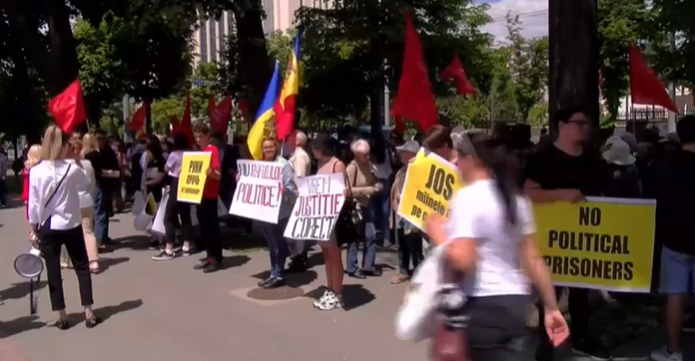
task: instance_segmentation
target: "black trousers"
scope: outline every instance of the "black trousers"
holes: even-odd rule
[[[49,286],[49,293],[53,311],[60,311],[66,308],[64,297],[62,273],[60,263],[61,248],[64,244],[72,262],[74,270],[77,276],[82,305],[89,306],[93,304],[93,296],[91,274],[89,267],[89,261],[85,244],[82,227],[80,226],[69,230],[46,230],[41,232],[41,247],[43,255],[45,259],[47,275]]]
[[[568,301],[568,310],[572,320],[570,328],[570,332],[573,340],[583,340],[590,337],[588,327],[591,310],[589,306],[589,289],[569,288]],[[538,330],[540,338],[540,343],[538,347],[538,354],[543,355],[541,358],[552,360],[553,352],[554,348],[547,335],[544,322],[544,308],[540,304],[538,308],[539,320],[539,325]],[[559,300],[561,288],[554,289]],[[598,340],[599,336],[592,336],[591,338]]]
[[[168,198],[166,206],[166,215],[164,221],[166,242],[170,244],[175,244],[175,232],[177,227],[180,227],[183,240],[188,241],[192,241],[192,226],[190,204],[177,201],[178,185],[179,178],[173,178],[169,190]]]
[[[220,236],[220,230],[218,214],[218,199],[203,199],[201,203],[197,207],[197,213],[200,229],[201,240],[207,252],[207,258],[213,260],[218,261],[222,261],[222,250]]]

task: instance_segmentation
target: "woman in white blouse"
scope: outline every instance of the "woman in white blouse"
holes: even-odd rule
[[[54,325],[63,331],[70,327],[63,292],[63,283],[60,262],[61,246],[65,245],[74,267],[78,280],[81,299],[85,314],[85,326],[92,329],[102,321],[92,311],[93,299],[91,274],[89,270],[89,260],[82,227],[82,215],[78,190],[87,188],[88,182],[85,172],[66,159],[69,135],[62,132],[58,127],[51,125],[45,132],[42,145],[41,163],[35,166],[30,173],[30,184],[28,204],[28,217],[32,230],[30,236],[33,242],[39,241],[46,266],[52,310],[58,313],[59,319]]]
[[[94,168],[89,160],[83,159],[85,154],[97,149],[98,145],[95,137],[90,134],[86,134],[81,141],[79,138],[72,138],[69,143],[70,150],[68,156],[72,158],[73,164],[81,169],[85,173],[87,180],[86,187],[78,189],[81,210],[83,234],[89,260],[89,269],[94,274],[99,274],[99,265],[98,246],[94,232],[94,209],[95,205],[93,197],[96,183]],[[72,268],[72,263],[67,253],[67,248],[63,246],[61,254],[61,268]]]

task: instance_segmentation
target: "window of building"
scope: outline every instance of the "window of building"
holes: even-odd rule
[[[208,53],[208,46],[207,25],[207,21],[204,21],[200,29],[199,28],[200,38],[200,45],[199,43],[200,51],[200,58],[201,62],[205,63],[209,62]]]
[[[217,43],[218,45],[217,29],[215,25],[216,20],[210,20],[210,42],[209,40],[210,48],[210,61],[212,62],[217,60]]]

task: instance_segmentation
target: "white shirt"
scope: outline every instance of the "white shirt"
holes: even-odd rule
[[[303,148],[297,147],[289,161],[293,169],[296,178],[307,176],[311,174],[311,161],[309,156]]]
[[[28,217],[31,224],[43,224],[52,215],[50,229],[57,230],[66,230],[73,229],[81,225],[81,210],[78,189],[86,189],[88,181],[85,173],[79,168],[64,160],[44,161],[33,167],[30,173],[28,208]],[[47,205],[46,203],[63,176],[67,172],[70,165],[69,172],[60,187],[56,190],[52,200]]]
[[[521,243],[525,236],[536,233],[531,202],[524,196],[516,196],[517,218],[516,224],[512,225],[507,221],[504,204],[493,180],[482,180],[473,183],[458,191],[452,203],[450,220],[447,226],[449,239],[471,239],[476,241],[478,259],[474,273],[466,275],[462,286],[465,293],[472,296],[519,295],[529,294],[528,280],[521,265],[520,254]]]
[[[69,163],[73,164],[73,167],[79,167],[84,173],[86,177],[87,182],[84,187],[78,188],[78,192],[80,201],[80,205],[81,209],[94,208],[94,202],[93,197],[95,189],[96,183],[95,176],[95,172],[91,163],[89,160],[81,159],[78,166],[74,160],[68,160]]]

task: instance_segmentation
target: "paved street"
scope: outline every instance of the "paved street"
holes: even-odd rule
[[[54,321],[45,280],[39,293],[39,313],[29,317],[28,286],[11,268],[14,257],[28,248],[23,208],[0,210],[0,263],[6,266],[0,274],[0,294],[6,301],[0,310],[0,361],[72,361],[171,360],[228,360],[251,361],[288,360],[314,361],[353,360],[359,361],[388,360],[401,361],[428,360],[426,344],[415,345],[397,340],[393,334],[393,319],[402,298],[405,285],[394,286],[388,283],[394,271],[387,270],[383,277],[365,280],[346,279],[345,294],[348,309],[323,313],[313,309],[311,295],[324,282],[322,266],[317,266],[306,276],[298,276],[287,280],[310,294],[287,301],[259,301],[250,299],[245,295],[258,282],[258,275],[268,267],[267,254],[261,250],[244,254],[226,251],[225,270],[211,275],[192,270],[198,256],[166,262],[153,262],[150,258],[153,252],[142,248],[146,239],[133,230],[130,214],[117,216],[111,223],[111,236],[124,246],[103,256],[104,273],[94,277],[94,288],[97,313],[106,319],[102,325],[88,331],[81,322],[64,332],[48,326]],[[76,321],[81,319],[76,277],[69,271],[64,273],[67,304]],[[651,336],[617,351],[624,356],[643,356],[659,340]],[[380,255],[380,262],[395,264],[395,255],[387,252]]]

